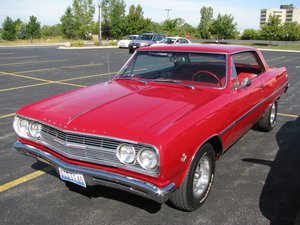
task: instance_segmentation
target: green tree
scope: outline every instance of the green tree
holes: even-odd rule
[[[56,37],[61,35],[61,26],[60,24],[56,24],[58,25],[48,26],[46,25],[41,28],[41,33],[42,37],[48,38],[51,37]]]
[[[187,23],[185,23],[179,27],[179,32],[177,33],[181,36],[185,36],[189,35],[191,37],[199,37],[198,31],[197,28],[196,28],[191,25]]]
[[[125,18],[124,23],[125,33],[128,34],[138,34],[146,32],[150,30],[151,19],[145,18],[144,19],[142,7],[138,4],[136,7],[133,5],[130,6],[128,15]]]
[[[21,26],[18,36],[19,39],[26,39],[27,38],[26,35],[26,24],[23,23]]]
[[[3,31],[2,36],[3,39],[6,40],[10,40],[8,41],[15,40],[17,38],[17,34],[16,27],[14,22],[10,17],[6,17],[6,18],[2,24]]]
[[[93,16],[95,12],[95,8],[92,0],[73,0],[72,9],[72,13],[74,18],[75,36],[75,37],[83,39],[89,37],[90,34],[92,34],[92,26]]]
[[[18,19],[14,21],[16,29],[17,38],[21,39],[20,36],[21,29],[23,25],[23,21],[22,23],[21,19],[18,18]]]
[[[281,39],[281,40],[288,41],[299,41],[300,39],[300,24],[299,24],[296,22],[287,22],[285,23],[284,24],[282,28]]]
[[[209,39],[210,37],[210,28],[213,21],[213,8],[211,7],[205,7],[205,6],[201,8],[200,13],[201,14],[200,23],[198,27],[198,28],[201,38],[205,39]]]
[[[30,40],[32,43],[32,39],[35,38],[40,38],[41,36],[41,27],[40,22],[38,22],[36,17],[32,15],[31,17],[30,15],[29,21],[26,25],[25,29],[26,35]]]
[[[216,36],[218,41],[221,39],[229,39],[234,38],[236,33],[236,28],[237,24],[238,23],[234,22],[234,17],[230,15],[225,14],[225,15],[218,14],[217,18],[212,22],[210,29],[211,34],[215,35]]]
[[[73,14],[72,11],[71,7],[68,7],[66,10],[64,15],[60,18],[61,24],[61,29],[62,33],[65,38],[70,39],[75,38],[75,19]]]
[[[241,37],[242,40],[255,40],[257,39],[259,35],[258,36],[258,31],[254,29],[245,29]]]
[[[282,27],[281,22],[281,21],[278,15],[271,15],[268,20],[266,24],[262,27],[261,32],[261,36],[266,39],[269,40],[269,44],[272,45],[272,40],[275,40],[280,36]]]
[[[168,36],[176,36],[177,34],[177,27],[179,26],[179,22],[178,19],[168,19],[164,21],[163,25],[163,29],[164,33]]]
[[[102,9],[102,15],[103,19],[102,26],[102,33],[104,37],[109,38],[113,38],[118,39],[122,37],[126,34],[126,30],[124,25],[125,17],[125,8],[126,6],[124,0],[103,0],[101,5]]]

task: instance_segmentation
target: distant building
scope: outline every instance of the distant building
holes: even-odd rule
[[[261,9],[260,20],[260,26],[263,26],[268,20],[271,15],[278,15],[280,19],[282,24],[286,22],[295,22],[300,23],[300,8],[293,7],[295,6],[291,4],[292,5],[282,5],[281,4],[280,9]]]

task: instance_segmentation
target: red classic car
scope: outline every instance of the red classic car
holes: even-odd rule
[[[206,200],[214,179],[215,161],[255,124],[264,131],[271,131],[275,124],[279,97],[288,89],[288,71],[284,68],[270,68],[259,51],[251,47],[211,45],[169,45],[139,48],[118,73],[113,80],[52,97],[24,107],[17,112],[14,121],[14,128],[20,138],[15,144],[15,148],[22,153],[52,165],[63,180],[85,186],[99,184],[123,190],[149,198],[160,203],[170,200],[177,208],[188,211],[195,210]]]

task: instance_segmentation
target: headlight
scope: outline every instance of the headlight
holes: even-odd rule
[[[148,44],[143,42],[141,43],[140,44],[141,47],[146,46],[148,46]]]
[[[30,122],[29,129],[30,135],[35,138],[39,138],[40,137],[41,129],[41,124],[40,124],[36,122],[32,122],[31,124]]]
[[[149,149],[145,149],[141,151],[140,151],[138,155],[137,159],[140,165],[145,169],[153,169],[157,166],[158,162],[158,158],[157,154],[153,151]]]
[[[41,124],[38,123],[33,121],[30,121],[26,119],[16,116],[14,119],[13,127],[17,134],[22,137],[29,137],[34,138],[36,139],[40,137],[41,129]]]
[[[135,150],[133,146],[127,144],[123,144],[119,146],[116,153],[117,158],[123,163],[126,164],[132,164],[135,160]]]
[[[29,124],[28,120],[17,117],[15,117],[14,122],[14,128],[18,135],[23,136],[27,136],[29,133]]]

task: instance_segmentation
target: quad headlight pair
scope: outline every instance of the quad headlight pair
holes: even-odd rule
[[[135,149],[132,145],[126,144],[121,144],[117,149],[116,155],[119,160],[124,164],[128,164],[129,165],[134,163],[137,161],[140,165],[142,167],[149,170],[153,169],[158,165],[159,159],[158,161],[158,156],[156,152],[149,148],[144,148],[139,151],[136,153]]]
[[[22,118],[16,116],[14,119],[13,127],[17,134],[22,137],[31,137],[37,139],[40,137],[41,131],[41,124],[40,124],[36,122],[32,121]]]

